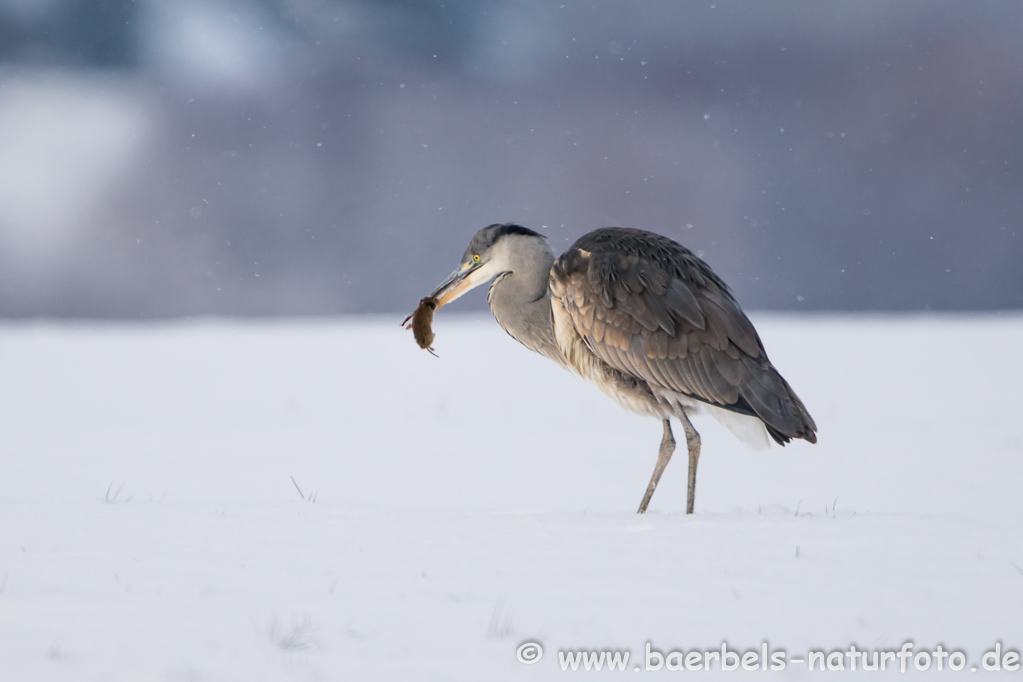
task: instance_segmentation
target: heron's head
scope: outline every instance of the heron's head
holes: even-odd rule
[[[431,295],[437,299],[438,308],[457,299],[470,290],[489,281],[499,275],[543,261],[548,257],[552,259],[551,250],[544,236],[530,229],[514,224],[494,224],[482,229],[474,236],[464,254],[460,265]],[[545,268],[551,268],[548,261]]]

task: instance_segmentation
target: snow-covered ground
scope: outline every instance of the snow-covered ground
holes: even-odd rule
[[[653,467],[661,434],[658,422],[627,414],[593,387],[514,343],[487,314],[445,314],[436,320],[438,360],[418,349],[396,319],[118,324],[5,323],[0,335],[0,680],[526,680],[608,675],[608,671],[561,672],[559,650],[630,650],[626,676],[645,666],[645,644],[662,653],[712,649],[785,651],[789,660],[810,651],[895,650],[912,640],[914,654],[941,646],[967,655],[966,675],[998,641],[1002,650],[1023,648],[1023,359],[1023,317],[754,317],[772,359],[803,399],[819,425],[820,442],[754,452],[705,417],[694,422],[704,437],[695,516],[684,516],[686,460],[680,447],[645,517],[634,513]],[[545,653],[536,664],[520,664],[515,653],[524,642],[539,642]],[[805,664],[788,663],[784,677],[812,678]]]

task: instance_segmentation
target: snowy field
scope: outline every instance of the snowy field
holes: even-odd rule
[[[684,516],[686,460],[680,446],[645,517],[634,514],[652,470],[661,434],[658,422],[627,414],[593,387],[512,342],[487,314],[443,314],[436,322],[438,360],[419,350],[394,317],[313,321],[120,324],[4,323],[0,336],[0,681],[523,680],[618,677],[717,678],[721,664],[710,660],[713,672],[646,671],[645,645],[660,652],[770,649],[797,660],[809,651],[896,650],[911,640],[914,654],[942,646],[969,659],[960,676],[999,677],[980,668],[985,651],[1023,648],[1023,317],[946,316],[906,318],[753,316],[773,361],[801,396],[819,425],[819,442],[753,452],[705,417],[693,421],[704,437],[695,515]],[[558,651],[629,650],[628,672],[562,671]],[[831,678],[793,661],[781,673],[737,671],[728,677]],[[526,641],[542,644],[543,658],[527,666],[515,653]],[[901,677],[897,662],[871,676]]]

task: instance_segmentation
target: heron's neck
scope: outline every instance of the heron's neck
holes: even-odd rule
[[[555,339],[550,294],[548,287],[549,273],[555,257],[548,249],[542,253],[534,253],[531,258],[510,265],[511,269],[497,276],[489,288],[488,303],[498,322],[514,338],[527,347],[561,364],[565,364]]]

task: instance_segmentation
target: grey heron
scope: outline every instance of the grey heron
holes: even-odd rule
[[[472,239],[458,267],[432,294],[437,309],[489,281],[488,303],[498,323],[517,341],[597,385],[602,391],[630,411],[662,420],[663,435],[655,468],[637,512],[644,513],[676,446],[669,418],[679,419],[686,435],[689,463],[686,513],[693,514],[697,467],[702,443],[688,416],[707,411],[743,439],[767,447],[767,435],[782,446],[794,438],[816,443],[816,425],[799,398],[770,362],[757,332],[725,284],[704,261],[675,241],[655,233],[629,228],[602,228],[584,235],[557,259],[543,234],[515,224],[494,224],[480,230]]]

